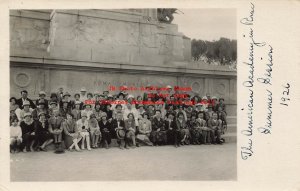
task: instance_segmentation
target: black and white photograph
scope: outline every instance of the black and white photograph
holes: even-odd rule
[[[14,9],[9,11],[10,71],[10,149],[10,181],[15,182],[108,181],[167,181],[237,181],[237,65],[236,8],[213,9],[149,8],[147,9]]]

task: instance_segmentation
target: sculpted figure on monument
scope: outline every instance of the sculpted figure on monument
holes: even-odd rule
[[[176,13],[177,9],[175,8],[170,8],[166,9],[158,8],[157,11],[157,16],[159,21],[161,22],[170,24],[173,20],[174,18],[173,14]]]

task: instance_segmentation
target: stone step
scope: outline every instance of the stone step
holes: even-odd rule
[[[237,124],[237,117],[235,116],[227,116],[227,123],[230,124]]]
[[[237,124],[228,124],[227,127],[227,131],[225,132],[230,133],[236,133],[237,131]]]
[[[220,136],[225,139],[225,144],[228,143],[236,143],[237,141],[237,137],[236,133],[227,133],[229,132],[226,133],[223,135]]]

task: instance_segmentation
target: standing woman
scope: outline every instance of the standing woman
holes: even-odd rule
[[[152,128],[150,120],[148,120],[148,114],[144,112],[142,115],[143,118],[139,120],[138,132],[137,137],[138,140],[145,143],[150,146],[153,146],[153,144],[150,140],[149,137],[150,139],[150,134],[152,130]]]
[[[92,148],[96,148],[98,147],[98,143],[99,139],[101,136],[101,134],[98,122],[96,118],[95,114],[91,114],[89,121],[89,127],[90,131],[91,141],[92,142],[91,145]]]
[[[15,117],[11,120],[10,133],[10,151],[14,153],[15,152],[19,152],[19,146],[21,145],[22,141],[22,131],[20,126],[18,125],[19,121],[17,117]]]
[[[45,113],[39,113],[37,122],[36,120],[35,123],[35,133],[36,137],[35,141],[37,142],[38,146],[37,150],[40,151],[38,150],[46,151],[46,149],[45,147],[53,142],[52,136],[49,131],[49,125],[47,120],[46,117]]]
[[[34,151],[33,146],[35,137],[34,128],[34,121],[33,121],[31,113],[25,113],[24,116],[24,122],[23,120],[20,124],[20,126],[22,130],[22,135],[23,143],[22,148],[23,146],[23,152],[31,151],[32,152]]]
[[[69,151],[73,151],[74,146],[76,150],[77,151],[81,151],[78,145],[79,142],[82,138],[79,133],[77,128],[76,123],[74,120],[74,115],[71,113],[67,113],[67,118],[63,123],[62,125],[64,130],[65,136],[65,143],[66,149],[67,147]]]
[[[102,137],[102,142],[105,146],[106,149],[110,148],[109,147],[110,142],[111,144],[111,124],[107,119],[107,115],[104,111],[101,118],[101,120],[99,122],[99,126],[101,131]]]
[[[136,146],[136,142],[135,140],[136,136],[135,138],[136,127],[134,115],[133,113],[129,113],[127,116],[128,119],[125,120],[126,137],[127,140],[125,142],[125,148],[129,149],[128,148],[128,145],[129,141],[132,141],[132,147],[135,148]]]

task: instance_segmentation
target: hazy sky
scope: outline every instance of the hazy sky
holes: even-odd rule
[[[180,14],[174,14],[174,19],[172,23],[178,24],[179,32],[181,32],[192,39],[212,40],[217,40],[221,37],[225,37],[231,39],[236,39],[236,13],[235,9],[180,9],[180,11],[176,11]],[[181,10],[184,14],[180,13]]]

